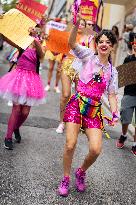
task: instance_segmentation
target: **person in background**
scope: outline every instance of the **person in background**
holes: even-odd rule
[[[15,47],[19,50],[19,58],[17,62],[16,68],[12,70],[0,78],[0,97],[7,100],[11,100],[13,103],[12,111],[11,112],[8,122],[7,130],[5,136],[4,143],[4,147],[7,149],[12,150],[13,148],[12,135],[14,132],[16,141],[18,143],[22,142],[21,141],[20,128],[27,118],[30,112],[31,108],[31,106],[34,106],[39,105],[45,103],[45,93],[43,83],[39,75],[39,69],[40,59],[44,58],[45,50],[46,48],[41,46],[41,44],[39,40],[39,38],[33,36],[34,40],[30,46],[25,50],[23,50],[18,46],[5,37],[4,36],[4,40],[8,42],[11,45]]]
[[[134,32],[133,31],[134,26],[131,24],[125,24],[124,27],[123,33],[121,39],[120,37],[121,41],[121,45],[122,55],[123,62],[124,60],[127,56],[132,54],[132,49],[129,49],[128,44],[129,40],[129,36],[130,32]]]
[[[112,30],[116,37],[117,42],[114,46],[113,49],[111,57],[112,55],[112,62],[115,67],[116,56],[118,47],[119,35],[119,31],[117,26],[113,26],[112,29]]]
[[[75,58],[73,55],[67,55],[62,62],[62,66],[61,67],[62,71],[61,74],[62,90],[62,94],[60,100],[60,121],[59,125],[56,130],[56,131],[58,134],[62,134],[64,132],[65,124],[63,121],[65,109],[67,103],[71,96],[71,89],[73,81],[75,84],[75,90],[77,85],[78,79],[78,75],[77,73],[72,66],[72,64]],[[79,37],[78,42],[80,45],[85,46],[92,49],[93,51],[95,50],[94,39],[94,32],[93,27],[94,29],[94,24],[90,21],[86,21],[82,19],[81,18],[80,23],[78,30],[78,33]]]
[[[59,84],[61,73],[61,69],[60,69],[63,57],[63,54],[59,53],[56,53],[49,50],[47,50],[45,54],[45,59],[48,60],[49,66],[47,80],[47,85],[45,86],[45,90],[48,91],[50,91],[51,87],[51,82],[53,74],[54,68],[55,70],[55,64],[56,66],[56,77],[54,85],[54,91],[59,94],[61,92],[59,88]],[[57,18],[53,21],[61,23],[61,19],[59,18]]]
[[[132,122],[132,117],[135,112],[134,119],[136,123],[136,84],[132,84],[132,85],[125,86],[124,91],[124,95],[121,102],[121,111],[120,111],[122,127],[122,133],[119,139],[117,140],[116,145],[117,148],[123,148],[124,146],[124,144],[127,139],[127,133],[129,124],[133,123]],[[124,61],[124,63],[128,63],[134,61],[136,62],[136,33],[131,33],[131,41],[129,42],[130,46],[130,49],[132,46],[132,55],[127,56]],[[136,157],[136,128],[135,126],[134,140],[131,151]],[[133,35],[133,39],[132,37]]]

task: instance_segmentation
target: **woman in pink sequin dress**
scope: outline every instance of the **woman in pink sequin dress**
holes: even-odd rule
[[[5,136],[5,148],[9,149],[13,149],[12,136],[13,132],[15,134],[15,138],[18,143],[20,143],[21,139],[20,133],[19,130],[20,127],[28,117],[31,107],[37,105],[45,103],[45,93],[43,83],[38,73],[38,67],[39,61],[44,55],[44,50],[45,50],[37,39],[34,39],[34,42],[23,52],[19,58],[15,69],[10,72],[9,72],[1,78],[0,79],[0,95],[3,99],[10,100],[13,102],[13,106],[11,114],[9,118],[7,130],[7,132]],[[7,39],[4,39],[9,43],[15,47],[15,46],[21,51],[19,47],[15,45]]]
[[[73,63],[74,68],[79,71],[79,79],[77,87],[76,94],[72,96],[66,107],[64,117],[64,122],[66,122],[66,143],[64,147],[63,163],[64,171],[64,176],[60,184],[58,189],[59,195],[63,196],[67,196],[69,192],[70,178],[70,173],[72,161],[73,156],[75,149],[77,143],[78,135],[81,125],[84,128],[86,136],[87,136],[89,145],[89,151],[83,163],[75,172],[75,186],[78,192],[84,192],[86,188],[85,182],[86,172],[89,167],[93,164],[99,155],[101,151],[102,147],[102,133],[101,126],[102,122],[100,109],[101,105],[100,101],[103,93],[106,91],[108,95],[109,102],[112,114],[112,121],[111,125],[115,125],[118,120],[118,112],[116,96],[118,88],[118,75],[116,70],[109,61],[109,57],[115,43],[116,39],[114,35],[111,31],[107,30],[102,30],[98,35],[95,40],[96,43],[97,55],[90,49],[75,43],[79,22],[79,18],[76,25],[74,25],[70,36],[69,43],[73,53],[76,58]]]

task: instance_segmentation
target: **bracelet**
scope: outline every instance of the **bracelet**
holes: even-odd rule
[[[113,112],[112,115],[112,119],[116,118],[120,118],[119,117],[117,112]]]

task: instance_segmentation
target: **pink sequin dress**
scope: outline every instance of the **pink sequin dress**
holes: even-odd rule
[[[27,48],[23,53],[19,59],[16,68],[2,77],[1,79],[0,77],[0,96],[4,99],[13,101],[14,103],[31,106],[37,105],[45,103],[45,93],[43,83],[40,77],[36,72],[36,64],[37,60],[36,53],[36,49],[32,48]]]
[[[79,71],[79,78],[80,78],[78,82],[77,91],[80,95],[93,100],[97,102],[100,102],[102,95],[106,90],[109,94],[113,93],[117,93],[118,87],[118,75],[116,69],[112,67],[110,63],[106,66],[102,65],[99,61],[98,57],[89,49],[82,46],[77,45],[77,46],[74,51],[73,49],[73,54],[77,57],[73,63],[73,67],[77,70]],[[84,128],[96,128],[101,129],[101,120],[99,116],[97,115],[93,118],[81,114],[79,105],[79,101],[75,93],[71,98],[66,107],[64,117],[64,122],[72,122],[78,124],[82,124],[83,129]]]

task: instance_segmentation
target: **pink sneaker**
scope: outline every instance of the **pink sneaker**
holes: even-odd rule
[[[64,196],[64,197],[68,196],[69,190],[69,184],[70,180],[69,176],[64,176],[64,178],[62,180],[58,189],[58,192],[60,196]]]
[[[86,174],[85,171],[84,171],[80,168],[78,168],[75,173],[76,181],[75,179],[75,184],[77,191],[82,192],[84,192],[86,188],[85,181]]]

